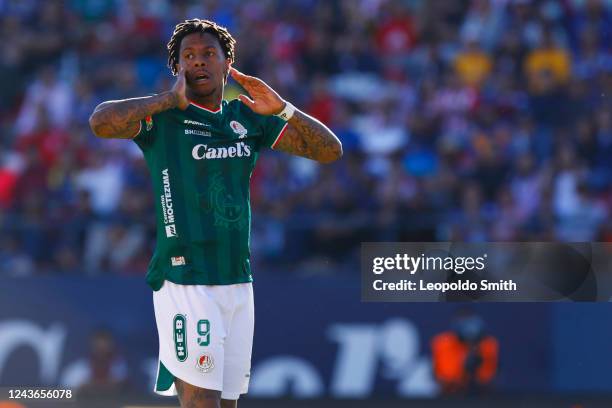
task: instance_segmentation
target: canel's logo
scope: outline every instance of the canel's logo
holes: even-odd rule
[[[239,157],[251,157],[251,147],[247,144],[243,142],[237,142],[235,145],[227,147],[210,147],[204,144],[198,144],[193,147],[192,152],[192,157],[197,160],[219,159]]]

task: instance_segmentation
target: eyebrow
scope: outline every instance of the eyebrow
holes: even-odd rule
[[[202,47],[205,49],[209,49],[211,48],[216,50],[216,47],[212,45],[207,45]],[[183,52],[189,50],[193,50],[194,48],[190,46],[183,48]]]

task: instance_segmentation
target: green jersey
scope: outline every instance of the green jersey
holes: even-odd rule
[[[262,146],[273,147],[280,139],[286,127],[286,122],[274,116],[265,116],[254,113],[239,100],[223,101],[218,111],[211,111],[192,102],[186,110],[170,109],[142,120],[140,130],[134,139],[144,154],[153,182],[157,221],[157,238],[156,249],[148,267],[147,282],[155,291],[162,287],[164,280],[187,285],[225,285],[252,281],[250,262],[250,230],[251,216],[249,190],[250,178]]]

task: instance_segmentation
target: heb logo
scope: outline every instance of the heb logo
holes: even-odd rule
[[[186,339],[186,319],[184,315],[178,314],[174,316],[173,327],[173,335],[176,355],[178,362],[184,362],[187,358],[188,355]]]
[[[251,147],[244,142],[237,142],[234,146],[224,147],[208,147],[208,145],[200,144],[195,145],[192,150],[192,157],[197,160],[230,158],[239,157],[251,157]]]

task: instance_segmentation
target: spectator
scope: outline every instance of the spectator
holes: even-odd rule
[[[116,347],[114,336],[111,332],[105,329],[99,329],[92,334],[90,338],[90,344],[89,357],[85,365],[80,367],[79,371],[72,380],[70,386],[76,388],[79,398],[89,398],[97,396],[107,398],[111,397],[125,391],[128,387],[127,364],[119,352]]]
[[[45,66],[39,72],[36,80],[28,87],[23,104],[15,125],[16,132],[20,135],[28,133],[35,129],[41,119],[40,116],[43,112],[48,113],[49,119],[53,126],[61,128],[67,127],[71,118],[72,90],[67,84],[58,78],[56,68],[52,66]]]
[[[486,0],[472,0],[467,14],[460,29],[461,37],[464,41],[471,41],[476,40],[480,42],[479,46],[487,50],[493,49],[498,43],[501,33],[504,20],[504,9],[506,5],[504,1]]]
[[[547,78],[550,76],[555,84],[565,84],[569,79],[571,71],[571,60],[568,52],[554,41],[552,31],[546,30],[544,34],[540,45],[533,50],[527,57],[525,63],[525,73],[529,80],[531,89],[536,92],[540,91],[542,86],[542,78]]]
[[[86,191],[91,195],[92,203],[92,207],[95,213],[99,215],[107,215],[117,208],[123,186],[123,181],[121,167],[120,163],[99,154],[92,154],[89,158],[88,166],[82,169],[75,177],[75,185],[78,190]]]
[[[498,341],[491,335],[487,334],[482,318],[469,311],[460,310],[453,319],[451,330],[440,333],[432,339],[431,344],[434,375],[441,387],[443,395],[466,395],[481,394],[491,386],[497,373],[499,348]]]
[[[399,1],[390,1],[384,8],[383,13],[384,17],[377,29],[376,36],[377,44],[377,48],[382,56],[391,56],[398,58],[407,54],[416,45],[416,31],[413,20],[407,7]]]
[[[454,66],[464,85],[478,88],[486,80],[492,69],[492,60],[479,46],[475,38],[466,39],[466,49],[458,54],[454,62]]]

